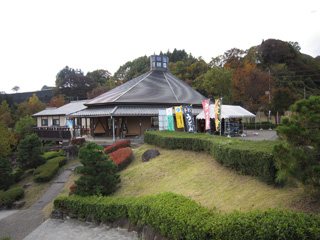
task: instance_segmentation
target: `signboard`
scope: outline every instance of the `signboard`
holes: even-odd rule
[[[205,120],[205,130],[210,130],[210,116],[209,107],[210,99],[204,99],[206,100],[202,100],[202,104],[204,112]]]
[[[182,106],[178,106],[174,107],[175,109],[175,115],[177,124],[177,128],[184,128],[184,121],[183,117]]]
[[[185,123],[187,132],[195,132],[195,128],[194,119],[192,113],[192,106],[190,105],[186,105],[188,106],[184,106],[183,109],[184,114],[185,118]]]
[[[221,99],[219,98],[215,100],[215,123],[216,131],[220,131],[221,125],[220,119],[221,115]]]
[[[159,110],[159,114],[158,118],[159,122],[159,131],[168,130],[168,122],[167,118],[166,111],[164,108],[163,110]]]
[[[167,121],[168,125],[168,129],[169,131],[173,131],[175,130],[174,128],[174,124],[173,113],[172,108],[167,108],[166,111]]]

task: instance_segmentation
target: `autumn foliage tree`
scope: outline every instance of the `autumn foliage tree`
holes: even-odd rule
[[[266,108],[268,104],[268,97],[266,94],[267,91],[269,91],[269,80],[271,85],[272,78],[270,80],[268,73],[261,70],[254,64],[250,63],[244,63],[243,65],[235,70],[233,75],[232,90],[233,99],[235,103],[242,105],[250,110],[254,112],[258,111],[261,108]]]
[[[0,122],[4,124],[4,125],[8,127],[12,125],[13,124],[13,120],[10,107],[6,100],[4,100],[1,102],[0,109]]]
[[[45,109],[45,104],[40,101],[38,97],[34,94],[28,99],[28,100],[19,104],[17,108],[17,118],[18,118],[30,115],[28,116],[30,116],[44,109]]]

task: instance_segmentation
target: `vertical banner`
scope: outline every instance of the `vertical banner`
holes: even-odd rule
[[[174,128],[174,124],[173,113],[172,108],[168,108],[166,109],[167,123],[168,129],[169,131],[173,131],[175,130]]]
[[[219,98],[215,100],[215,123],[216,131],[220,131],[221,125],[220,119],[221,117],[221,99]]]
[[[166,111],[165,109],[163,110],[159,110],[158,121],[159,119],[159,131],[167,130],[168,126],[167,125],[167,118]]]
[[[175,115],[177,124],[177,128],[184,128],[184,121],[183,117],[182,106],[178,106],[174,107],[175,111]]]
[[[210,113],[209,109],[210,99],[204,99],[206,100],[202,100],[202,104],[204,112],[205,120],[205,130],[210,130]]]
[[[194,119],[192,113],[192,106],[190,105],[188,105],[183,107],[183,111],[185,118],[186,125],[187,129],[187,132],[195,132],[195,128]]]

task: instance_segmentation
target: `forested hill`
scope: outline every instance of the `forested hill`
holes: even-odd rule
[[[300,45],[296,42],[285,42],[280,40],[268,39],[257,45],[245,50],[235,48],[228,50],[222,55],[213,57],[209,63],[205,62],[201,57],[197,58],[183,50],[174,49],[173,52],[167,52],[170,62],[169,66],[172,73],[189,84],[208,97],[215,98],[219,96],[223,97],[224,103],[237,104],[241,105],[255,112],[259,110],[267,111],[271,109],[273,113],[283,113],[295,100],[310,96],[311,95],[320,95],[320,56],[314,58],[300,52]],[[114,75],[114,78],[121,82],[127,81],[149,70],[149,58],[146,56],[142,56],[121,66]],[[270,104],[269,101],[269,92],[270,94]]]

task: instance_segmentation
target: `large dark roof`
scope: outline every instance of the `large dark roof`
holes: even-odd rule
[[[201,105],[201,102],[205,97],[192,88],[188,84],[177,78],[167,71],[162,71],[154,70],[146,73],[123,84],[93,99],[88,101],[86,105],[90,106],[99,105],[135,104],[186,104]]]

